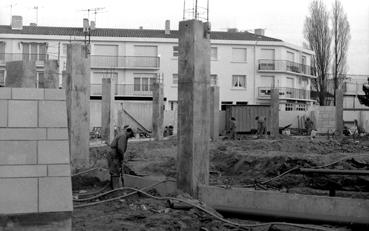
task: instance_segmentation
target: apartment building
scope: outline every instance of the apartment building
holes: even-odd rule
[[[110,77],[116,82],[116,99],[125,100],[152,100],[151,83],[160,76],[164,82],[164,94],[167,110],[175,110],[177,103],[178,71],[178,31],[170,29],[170,23],[166,22],[163,30],[141,29],[119,29],[91,28],[90,33],[85,33],[83,28],[63,27],[23,26],[22,21],[19,17],[18,20],[13,20],[12,25],[0,25],[0,85],[4,84],[6,76],[6,61],[35,59],[39,76],[43,74],[43,64],[46,59],[54,59],[59,61],[61,71],[66,68],[66,56],[67,44],[71,42],[79,42],[83,43],[89,40],[91,45],[91,99],[101,99],[101,82],[103,77]],[[270,100],[270,88],[275,87],[280,89],[281,110],[306,110],[313,101],[310,97],[311,79],[315,78],[315,70],[312,66],[313,52],[285,42],[278,39],[265,36],[263,30],[258,29],[256,33],[231,31],[224,32],[216,31],[211,32],[211,84],[220,86],[220,105],[235,104],[268,104]]]

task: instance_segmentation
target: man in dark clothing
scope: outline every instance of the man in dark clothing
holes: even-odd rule
[[[266,133],[266,128],[265,124],[266,122],[266,117],[258,116],[257,115],[255,119],[257,122],[257,137],[260,138]]]
[[[111,149],[111,152],[109,152],[107,157],[109,170],[110,171],[111,179],[111,187],[114,189],[124,185],[123,176],[123,165],[124,153],[126,152],[127,148],[127,142],[129,138],[134,137],[134,134],[131,128],[127,128],[127,129],[117,135],[114,139],[110,145]],[[120,182],[122,182],[122,185],[120,185]]]
[[[236,138],[236,120],[233,116],[230,121],[229,133],[230,139],[235,140]]]

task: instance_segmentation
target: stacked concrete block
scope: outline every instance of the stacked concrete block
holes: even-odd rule
[[[320,133],[326,133],[328,132],[333,133],[336,129],[336,113],[335,115],[336,110],[334,106],[321,106],[317,108],[318,109],[314,112],[315,122],[316,128],[319,134]]]
[[[36,66],[35,61],[14,61],[10,62],[6,62],[6,68],[7,76],[5,85],[8,87],[16,87],[31,88],[35,88],[37,83],[36,82],[37,79],[36,74]]]
[[[19,215],[42,216],[47,213],[48,219],[41,219],[45,221],[52,218],[48,213],[60,212],[65,219],[60,222],[64,223],[62,230],[70,230],[70,213],[73,209],[72,200],[70,157],[68,138],[66,106],[64,90],[52,89],[0,88],[0,206],[0,215],[7,219],[0,219],[0,227],[6,227],[7,223],[15,221],[10,217]],[[13,230],[19,230],[18,224],[12,224]]]

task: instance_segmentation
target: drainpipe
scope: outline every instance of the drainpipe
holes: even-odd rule
[[[258,42],[258,41],[257,39],[254,45],[254,104],[256,104],[257,98],[256,80],[256,69],[258,68],[256,64],[256,46]]]

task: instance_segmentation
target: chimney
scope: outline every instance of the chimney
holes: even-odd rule
[[[89,28],[89,20],[86,18],[84,18],[83,21],[83,32],[88,32]]]
[[[143,30],[143,26],[140,26],[139,29],[142,30]]]
[[[228,27],[227,32],[229,32],[233,33],[238,32],[238,29],[236,28],[229,28]]]
[[[96,29],[96,25],[95,21],[91,21],[90,24],[90,28],[91,30],[95,30]]]
[[[254,34],[264,36],[265,34],[265,30],[260,28],[254,30]]]
[[[30,23],[30,26],[35,27],[38,25],[35,23]]]
[[[170,34],[170,20],[166,20],[165,23],[165,34],[168,35]]]
[[[12,16],[11,25],[11,29],[14,30],[22,30],[23,28],[23,23],[22,16]]]

